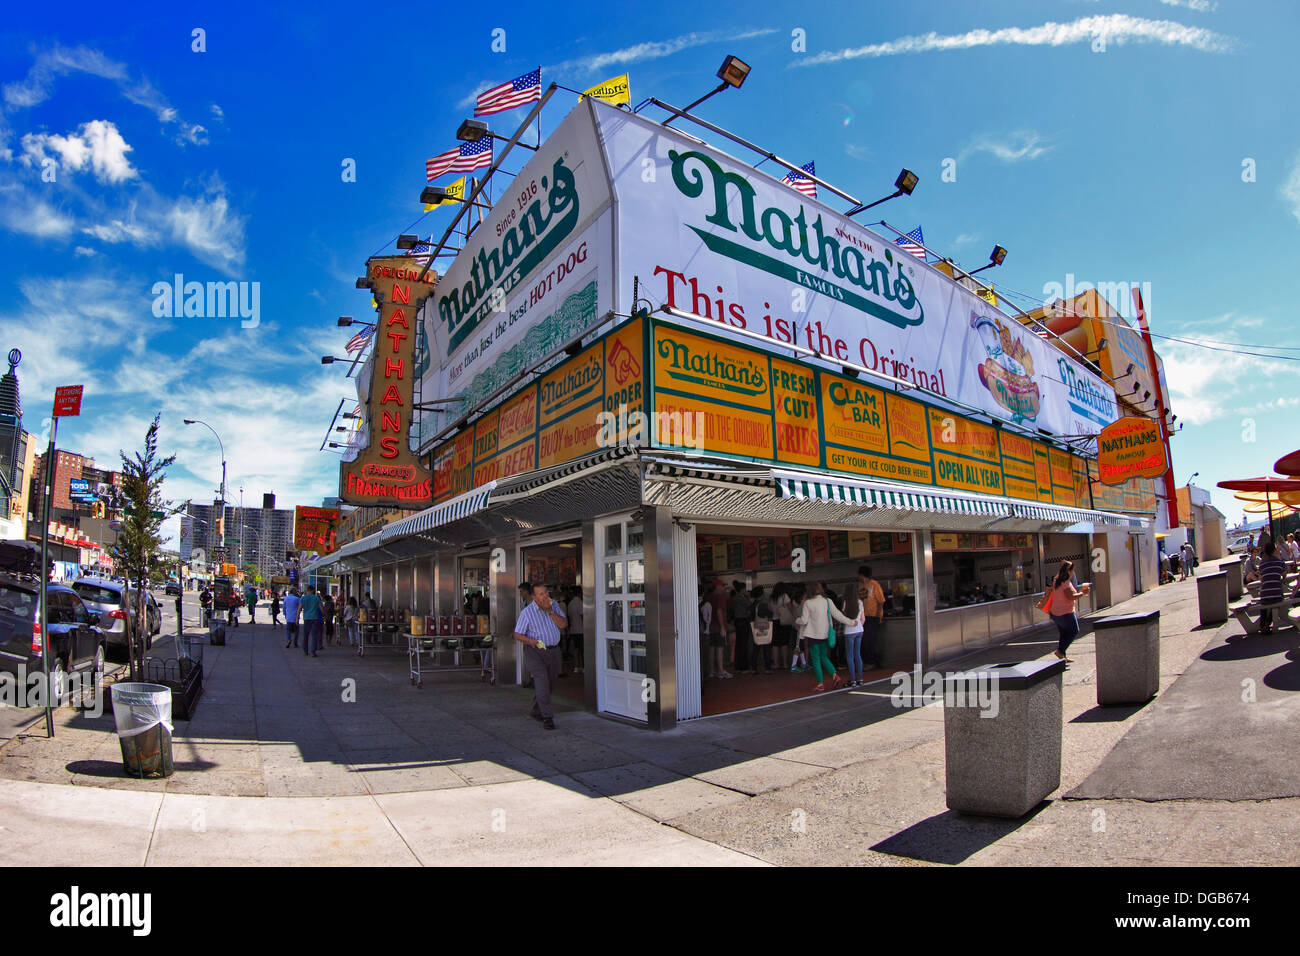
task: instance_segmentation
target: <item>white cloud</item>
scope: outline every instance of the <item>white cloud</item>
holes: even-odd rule
[[[1205,424],[1232,412],[1231,402],[1254,399],[1264,402],[1293,393],[1294,389],[1288,384],[1296,372],[1294,363],[1228,351],[1219,351],[1176,343],[1167,343],[1160,350],[1171,395],[1170,408],[1190,425]]]
[[[1002,137],[985,134],[978,137],[965,147],[958,156],[958,160],[963,160],[976,153],[987,153],[1004,162],[1016,162],[1036,159],[1053,149],[1038,132],[1021,130]]]
[[[75,229],[75,219],[34,194],[27,191],[17,184],[2,184],[0,188],[0,197],[4,198],[0,205],[0,225],[16,233],[43,239],[61,238],[70,235]]]
[[[79,171],[88,167],[99,182],[117,184],[138,177],[138,172],[131,166],[126,154],[133,149],[123,138],[113,122],[105,120],[95,120],[82,124],[77,131],[66,135],[38,133],[25,134],[21,141],[24,150],[23,163],[29,167],[39,168],[47,157],[47,148],[58,155],[60,172],[68,170]]]
[[[1300,153],[1292,161],[1292,167],[1281,189],[1281,194],[1287,205],[1289,212],[1300,222]]]
[[[719,42],[735,42],[772,34],[777,32],[774,27],[733,33],[722,31],[693,32],[665,40],[645,41],[614,51],[594,54],[565,61],[545,69],[549,71],[559,71],[567,69],[583,73],[591,73],[617,66],[626,66],[634,63],[666,57],[686,49]]]
[[[1235,47],[1235,39],[1208,30],[1165,20],[1153,20],[1120,14],[1080,18],[1068,23],[1050,22],[1029,28],[975,29],[962,34],[944,35],[933,32],[860,47],[827,52],[794,61],[791,65],[802,67],[858,59],[1003,45],[1044,46],[1055,47],[1092,42],[1099,37],[1118,46],[1130,42],[1183,46],[1207,52],[1223,52]]]
[[[74,255],[78,257],[92,257],[97,254],[97,250],[89,247],[81,246],[77,246],[74,250]]]
[[[971,244],[978,241],[979,237],[974,234],[964,233],[959,235],[958,235],[954,241],[954,245],[964,245]]]
[[[1217,9],[1217,4],[1211,0],[1160,0],[1161,3],[1169,6],[1182,7],[1199,12],[1211,12]]]
[[[25,78],[5,85],[0,92],[6,106],[12,110],[37,106],[51,97],[60,78],[75,73],[83,73],[111,81],[127,100],[150,111],[165,128],[175,123],[178,131],[174,139],[181,144],[204,144],[203,127],[185,122],[162,93],[146,78],[132,79],[126,66],[110,59],[97,50],[82,46],[71,48],[57,46],[39,53]]]
[[[179,198],[164,216],[172,238],[186,246],[201,261],[227,271],[243,265],[245,257],[243,245],[245,218],[232,211],[224,193],[219,193],[208,198]]]
[[[220,106],[214,103],[210,107],[212,113],[217,120],[224,120],[224,112]]]
[[[874,153],[869,147],[849,143],[845,145],[845,153],[855,160],[865,161],[873,157]]]

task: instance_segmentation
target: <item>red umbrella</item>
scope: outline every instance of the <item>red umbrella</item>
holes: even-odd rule
[[[1300,490],[1300,480],[1291,478],[1265,477],[1258,478],[1222,481],[1217,483],[1218,487],[1228,490],[1239,491],[1273,493],[1295,492]],[[1272,494],[1269,494],[1269,535],[1273,536]]]
[[[1280,474],[1300,478],[1300,448],[1281,458],[1275,463],[1275,470]]]

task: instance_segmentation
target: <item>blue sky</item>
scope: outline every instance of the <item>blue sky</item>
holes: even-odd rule
[[[318,356],[341,353],[349,335],[334,318],[367,313],[368,299],[352,285],[364,262],[419,217],[424,158],[449,148],[476,92],[541,65],[544,79],[580,89],[629,71],[634,102],[651,95],[682,106],[711,87],[723,55],[736,52],[754,68],[743,89],[713,98],[699,113],[865,197],[886,195],[901,165],[921,176],[915,195],[878,207],[885,220],[906,230],[921,223],[928,244],[973,269],[997,242],[1010,249],[1005,265],[986,275],[1028,309],[1050,283],[1144,283],[1153,330],[1218,343],[1291,347],[1268,357],[1157,340],[1183,431],[1174,440],[1178,483],[1270,473],[1273,460],[1300,444],[1300,340],[1287,291],[1300,237],[1300,112],[1292,92],[1297,13],[1288,4],[1061,0],[970,4],[725,3],[620,5],[617,16],[591,17],[591,5],[505,4],[441,8],[394,3],[375,11],[342,2],[234,11],[222,5],[134,5],[130,14],[77,3],[11,12],[0,45],[0,346],[24,351],[20,374],[29,430],[43,433],[54,386],[85,382],[83,416],[60,427],[60,445],[114,465],[118,448],[137,448],[148,421],[162,411],[164,449],[180,455],[167,489],[173,498],[208,499],[220,476],[212,434],[180,419],[204,418],[223,435],[234,495],[275,491],[281,505],[314,504],[337,489],[337,457],[318,450],[338,399],[354,393],[339,366],[321,367]],[[259,282],[261,315],[254,329],[234,318],[157,318],[152,287],[180,272],[189,281]],[[574,98],[558,94],[543,114],[543,132],[556,127]],[[452,212],[437,210],[419,228],[441,234]],[[1229,493],[1215,490],[1215,502],[1234,519],[1241,517]],[[956,160],[956,182],[940,181],[944,160]],[[504,30],[505,52],[493,52],[493,30]],[[356,182],[340,175],[346,159],[355,160]]]

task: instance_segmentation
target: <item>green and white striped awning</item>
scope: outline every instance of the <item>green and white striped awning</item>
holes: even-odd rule
[[[847,480],[820,480],[807,476],[773,471],[778,497],[806,500],[834,501],[851,505],[954,514],[1008,517],[1012,514],[1008,502],[996,499],[948,493],[932,489],[914,491],[896,486]]]
[[[447,501],[433,506],[387,526],[381,532],[381,541],[386,543],[395,539],[425,532],[444,524],[470,516],[487,505],[490,493],[496,488],[497,482],[493,481]]]
[[[1017,516],[1049,522],[1073,524],[1087,522],[1142,529],[1146,528],[1146,523],[1143,519],[1121,514],[1091,510],[1032,503],[1013,502],[1012,507]]]

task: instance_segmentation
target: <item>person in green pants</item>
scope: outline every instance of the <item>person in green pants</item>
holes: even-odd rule
[[[817,682],[815,689],[820,691],[825,689],[823,672],[833,678],[832,690],[838,688],[843,682],[830,662],[828,641],[832,619],[844,626],[852,623],[826,596],[820,582],[814,580],[808,584],[808,596],[804,601],[800,615],[795,623],[801,627],[807,641],[809,653]]]

